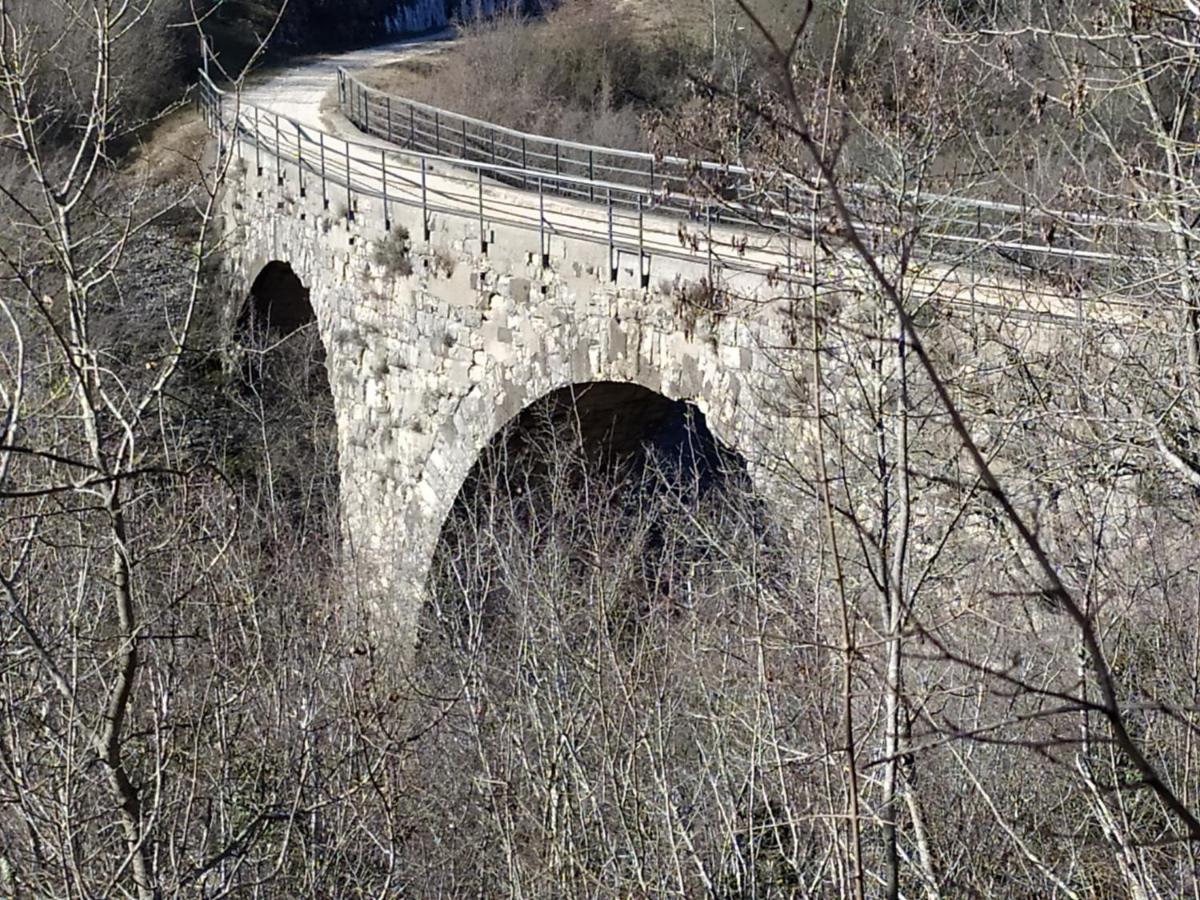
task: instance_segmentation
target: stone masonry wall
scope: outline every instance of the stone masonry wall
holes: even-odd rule
[[[237,166],[223,199],[225,245],[224,276],[237,291],[246,292],[261,268],[274,259],[288,263],[309,289],[325,348],[337,419],[348,583],[363,591],[403,642],[413,636],[429,565],[442,524],[477,455],[501,427],[530,403],[557,388],[600,380],[630,382],[700,407],[716,437],[743,456],[759,489],[771,496],[772,464],[797,437],[773,406],[788,406],[792,380],[781,377],[777,355],[787,354],[786,317],[776,303],[756,301],[718,317],[695,313],[661,285],[681,285],[698,279],[702,269],[685,261],[649,260],[652,288],[641,289],[636,259],[621,258],[616,284],[609,281],[608,247],[551,237],[549,267],[543,269],[538,234],[484,224],[489,251],[482,253],[478,221],[446,217],[432,220],[430,240],[425,242],[421,209],[392,206],[393,229],[406,228],[412,237],[414,274],[399,278],[374,261],[376,243],[387,239],[381,202],[357,197],[350,222],[344,195],[325,210],[318,189],[301,198],[294,172],[285,170],[281,187],[272,168],[259,177],[252,166]]]

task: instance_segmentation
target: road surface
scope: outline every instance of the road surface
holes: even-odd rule
[[[364,70],[403,60],[437,53],[456,35],[453,29],[446,30],[352,51],[308,57],[290,65],[264,70],[251,78],[242,92],[243,102],[278,114],[312,129],[318,129],[345,139],[368,143],[373,142],[361,133],[339,112],[328,108],[324,102],[337,83],[337,72],[340,67],[350,72]]]

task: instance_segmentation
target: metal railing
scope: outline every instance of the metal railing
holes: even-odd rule
[[[370,88],[339,67],[338,96],[341,110],[360,131],[407,150],[514,170],[496,179],[511,186],[529,190],[542,178],[544,190],[575,201],[611,203],[619,207],[763,229],[785,229],[811,238],[814,222],[832,221],[829,205],[805,180],[780,172],[767,173],[733,165],[589,145],[515,130]],[[1062,271],[1098,263],[1126,261],[1140,252],[1150,262],[1157,242],[1168,232],[1165,226],[1106,215],[928,193],[899,198],[881,185],[849,185],[842,188],[859,219],[857,227],[880,248],[897,233],[894,225],[883,220],[902,203],[907,211],[932,224],[917,237],[924,254],[939,260],[958,259],[984,249],[999,258],[994,263]],[[1120,254],[1105,248],[1122,247]]]
[[[437,215],[476,221],[481,252],[486,253],[497,225],[537,233],[543,266],[550,264],[553,239],[570,239],[607,247],[609,277],[616,282],[619,270],[635,270],[642,287],[650,287],[652,259],[679,259],[705,271],[709,286],[718,292],[739,272],[764,276],[767,284],[809,282],[815,246],[803,243],[814,215],[763,216],[754,199],[679,198],[678,205],[663,203],[661,189],[601,177],[620,177],[613,169],[600,169],[588,176],[464,158],[446,144],[441,155],[377,142],[345,140],[241,101],[240,95],[223,91],[204,75],[197,95],[211,131],[220,137],[222,151],[255,168],[259,176],[273,174],[281,188],[294,186],[301,198],[318,191],[325,207],[353,222],[362,197],[378,201],[385,230],[390,230],[398,206],[420,209],[426,241],[430,238]],[[1083,311],[1061,313],[1063,297],[1052,288],[1015,305],[1005,297],[1016,285],[1004,287],[1014,268],[1007,256],[1026,247],[1018,241],[960,235],[937,246],[950,247],[953,264],[935,266],[908,283],[911,291],[957,307],[994,310],[1019,317],[1064,322],[1077,321]],[[1131,259],[1098,251],[1061,251],[1071,265]],[[1107,298],[1107,305],[1138,310],[1147,305],[1135,298]],[[988,281],[987,262],[1001,262],[1004,276]],[[865,234],[888,237],[888,230],[859,223]],[[1028,252],[1046,257],[1056,249],[1032,246]],[[969,289],[967,294],[947,289],[956,283]],[[838,269],[837,254],[830,261]]]
[[[719,195],[725,202],[717,213],[730,221],[741,221],[736,205],[752,197],[745,187],[752,173],[742,168],[584,144],[525,133],[371,89],[339,67],[338,93],[341,110],[359,130],[405,149],[469,161],[509,167],[520,172],[512,186],[528,188],[536,176],[552,177],[565,198],[595,202],[599,199],[592,183],[611,186],[615,205],[629,208],[642,204],[664,212],[694,216],[705,204],[699,199],[707,193]],[[813,192],[798,182],[783,179],[777,184],[766,184],[753,192],[754,203],[745,205],[748,212],[787,219],[812,210]],[[558,182],[562,175],[579,180],[577,184]],[[748,224],[763,225],[762,219],[744,220]]]
[[[481,248],[485,253],[494,227],[507,226],[538,233],[543,263],[548,263],[552,238],[569,238],[607,246],[610,277],[616,280],[619,262],[634,260],[643,286],[649,286],[649,259],[662,256],[707,265],[711,284],[720,272],[756,272],[786,279],[794,264],[791,234],[783,228],[745,238],[701,212],[685,237],[677,218],[653,213],[650,190],[572,174],[533,173],[508,164],[470,161],[457,156],[404,150],[336,137],[284,116],[247,104],[202,76],[198,96],[211,131],[221,136],[223,148],[263,175],[274,174],[281,187],[291,178],[301,198],[318,191],[325,206],[353,221],[360,198],[370,198],[382,203],[385,230],[391,228],[396,207],[420,208],[427,240],[436,215],[477,221]],[[577,202],[580,196],[595,197],[596,203]]]

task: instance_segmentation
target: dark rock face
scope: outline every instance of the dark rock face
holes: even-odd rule
[[[293,0],[285,17],[284,36],[288,43],[306,49],[329,45],[340,46],[368,43],[380,40],[386,36],[404,33],[416,33],[446,26],[458,12],[462,0],[299,0]]]
[[[274,57],[368,45],[410,34],[416,34],[443,29],[457,20],[481,15],[490,16],[499,10],[516,7],[526,12],[536,12],[554,4],[555,0],[290,0],[279,27],[275,29],[267,53]],[[206,28],[222,61],[229,70],[237,69],[256,48],[258,40],[269,33],[284,0],[203,0],[196,5],[199,11],[206,14]]]
[[[501,10],[517,7],[526,12],[535,12],[553,4],[554,0],[291,0],[281,31],[281,38],[290,45],[305,50],[374,43],[389,37],[422,33],[445,28],[456,20],[492,15]],[[265,0],[265,4],[278,6],[279,0]]]
[[[494,0],[431,0],[291,0],[269,46],[269,54],[276,57],[308,52],[366,45],[407,33],[418,33],[444,27],[460,15],[472,14],[478,4],[486,14],[497,4]],[[283,4],[282,0],[204,0],[211,12],[206,27],[220,56],[229,68],[237,66],[248,57],[261,38],[267,34]]]

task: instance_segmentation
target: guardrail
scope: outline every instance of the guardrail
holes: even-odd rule
[[[341,111],[360,131],[407,150],[517,170],[504,183],[529,190],[538,178],[554,180],[542,184],[557,195],[582,202],[610,202],[618,206],[743,225],[758,229],[784,228],[811,236],[813,222],[833,219],[828,206],[807,182],[782,172],[768,173],[733,165],[589,145],[515,130],[370,88],[343,69],[338,68],[338,95]],[[1061,272],[1100,262],[1128,261],[1139,252],[1150,262],[1157,241],[1169,232],[1165,226],[1106,215],[927,193],[901,197],[879,185],[844,185],[851,207],[859,213],[861,233],[878,240],[895,235],[894,225],[872,218],[868,210],[903,207],[932,225],[918,235],[924,253],[937,259],[954,259],[984,248],[1010,266],[1014,263]],[[1116,246],[1137,251],[1114,253],[1105,248]],[[601,183],[606,193],[596,193]]]
[[[710,284],[715,284],[720,271],[763,273],[786,281],[797,268],[791,231],[777,228],[746,237],[697,208],[687,229],[674,217],[654,212],[649,189],[569,174],[534,173],[501,163],[480,162],[338,138],[280,115],[242,102],[238,95],[223,91],[202,75],[198,97],[211,131],[221,136],[223,147],[265,175],[272,170],[281,186],[294,170],[300,196],[319,190],[325,209],[335,208],[352,221],[358,198],[368,197],[382,202],[385,229],[391,229],[396,206],[419,208],[428,240],[435,215],[446,215],[478,221],[482,251],[486,252],[491,226],[502,225],[538,233],[543,263],[549,263],[550,241],[556,236],[608,246],[610,276],[615,280],[622,253],[635,260],[643,286],[649,286],[649,259],[658,256],[707,264]],[[577,202],[583,195],[596,198],[595,203]]]
[[[384,229],[390,229],[398,205],[421,210],[425,240],[431,236],[435,215],[477,220],[481,250],[486,253],[493,226],[507,226],[538,234],[543,266],[550,263],[550,241],[557,236],[607,246],[609,275],[615,282],[620,268],[636,268],[642,287],[650,287],[650,261],[658,256],[707,267],[707,283],[718,292],[736,273],[755,273],[771,283],[809,282],[812,245],[803,243],[814,215],[764,215],[752,196],[741,199],[679,197],[665,204],[660,188],[603,179],[601,169],[591,177],[404,149],[381,142],[349,141],[309,128],[292,119],[242,102],[238,94],[225,92],[203,75],[197,95],[211,131],[219,137],[224,151],[255,167],[260,176],[273,170],[280,186],[294,177],[300,197],[319,190],[324,206],[353,221],[360,197],[380,201]],[[1014,307],[986,285],[985,262],[1001,262],[1004,273],[1013,273],[1009,253],[1027,247],[1023,243],[961,234],[925,245],[950,248],[953,264],[932,269],[909,286],[919,295],[944,297],[946,281],[981,286],[983,293],[972,292],[969,300],[944,298],[948,304],[1043,320],[1076,321],[1083,312],[1066,313]],[[1131,259],[1098,251],[1059,251],[1071,265]],[[889,237],[888,229],[859,222],[866,235]],[[1145,309],[1139,300],[1108,300],[1109,305]],[[1028,249],[1048,257],[1056,249],[1032,246]]]

